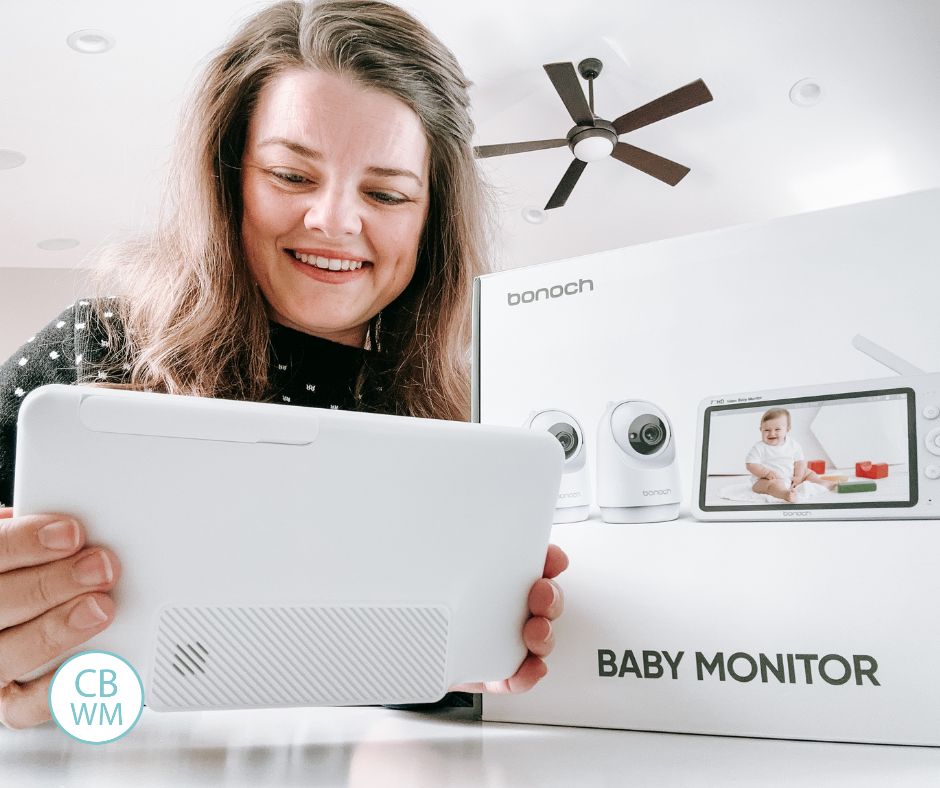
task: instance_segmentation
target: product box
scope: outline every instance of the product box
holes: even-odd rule
[[[559,502],[569,516],[578,503],[587,519],[555,524],[552,540],[567,550],[572,566],[559,578],[567,600],[547,678],[523,696],[484,696],[483,719],[661,731],[940,746],[940,625],[934,624],[940,599],[940,519],[697,522],[690,516],[699,404],[714,395],[887,378],[893,373],[851,345],[859,333],[928,372],[940,371],[940,309],[939,190],[933,190],[637,246],[490,275],[476,281],[474,311],[474,418],[480,422],[552,429],[570,454],[576,438],[585,464],[565,477]],[[657,406],[674,441],[676,474],[657,489],[640,470],[620,467],[627,504],[611,499],[610,465],[597,463],[610,403],[642,399]],[[678,501],[679,518],[664,522],[602,522],[597,493],[606,513],[667,511],[658,498]],[[577,435],[566,435],[557,414],[571,415],[580,428]],[[933,505],[928,484],[922,484],[921,505]],[[856,461],[882,463],[886,457],[857,456]],[[641,422],[631,436],[658,427]],[[822,443],[805,459],[818,462]],[[641,492],[629,488],[635,478],[643,479]]]

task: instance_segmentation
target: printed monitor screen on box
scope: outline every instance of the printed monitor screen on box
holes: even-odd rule
[[[937,515],[935,503],[940,495],[940,374],[915,376],[706,398],[700,405],[693,508],[696,516],[705,519],[858,519],[877,517],[931,518]]]

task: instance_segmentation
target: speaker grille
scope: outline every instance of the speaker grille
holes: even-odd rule
[[[354,606],[270,607],[175,607],[163,609],[159,617],[152,679],[146,703],[159,710],[319,705],[344,705],[431,702],[446,694],[446,668],[449,615],[445,607],[433,606]]]

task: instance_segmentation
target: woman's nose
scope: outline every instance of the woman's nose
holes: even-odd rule
[[[324,236],[334,238],[350,235],[357,235],[361,232],[362,224],[357,203],[357,195],[352,194],[338,185],[334,187],[322,187],[311,194],[310,202],[304,217],[305,229],[320,231]]]

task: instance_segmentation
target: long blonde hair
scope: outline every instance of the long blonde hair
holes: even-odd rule
[[[119,289],[122,299],[109,305],[120,317],[122,344],[112,343],[111,363],[131,366],[125,378],[130,387],[205,396],[259,400],[268,397],[268,325],[265,301],[251,279],[240,241],[241,203],[240,166],[250,117],[262,87],[284,69],[302,67],[339,74],[399,98],[417,114],[427,135],[430,153],[430,208],[419,250],[415,276],[404,292],[370,322],[367,341],[373,353],[356,384],[362,408],[406,415],[464,420],[469,417],[468,359],[472,279],[486,271],[489,205],[472,151],[468,83],[452,53],[419,22],[395,6],[372,0],[325,0],[321,2],[280,2],[254,15],[210,61],[181,126],[157,231],[147,238],[113,247],[104,253],[100,291]]]

